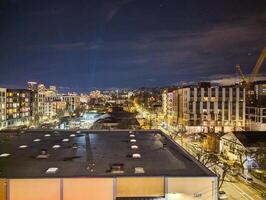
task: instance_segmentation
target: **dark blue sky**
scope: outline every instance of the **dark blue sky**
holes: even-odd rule
[[[245,73],[249,73],[266,41],[266,0],[260,0],[171,0],[40,0],[0,0],[0,86],[23,87],[28,79],[50,84],[54,84],[76,90],[85,91],[95,87],[100,88],[153,86],[174,84],[184,81],[192,81],[210,79],[217,79],[236,74],[234,67],[237,63],[241,64]],[[266,72],[265,63],[261,72]]]

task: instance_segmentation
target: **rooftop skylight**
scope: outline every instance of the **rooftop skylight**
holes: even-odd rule
[[[135,153],[131,155],[133,156],[131,157],[136,158],[141,158],[141,155],[139,153]]]
[[[58,170],[58,168],[54,167],[50,167],[52,168],[48,168],[45,173],[48,174],[55,174]]]
[[[11,155],[12,154],[6,153],[2,153],[1,155],[0,153],[0,158],[7,157]]]
[[[138,174],[145,173],[144,168],[142,167],[135,167],[135,174]]]
[[[19,147],[20,149],[24,149],[28,147],[28,145],[20,145]]]
[[[130,139],[130,142],[135,143],[137,141],[134,139]]]
[[[52,149],[53,147],[53,149],[57,149],[61,147],[60,145],[53,145]]]
[[[136,145],[131,145],[131,149],[138,149],[138,146]]]

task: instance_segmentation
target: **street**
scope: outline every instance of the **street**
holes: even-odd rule
[[[263,199],[260,194],[264,191],[259,191],[253,188],[252,186],[245,183],[228,174],[227,174],[225,178],[225,180],[222,186],[221,191],[225,191],[227,195],[229,200],[257,200],[263,200]],[[179,137],[175,137],[175,142],[179,144],[181,146],[192,155],[195,155],[196,148],[191,145],[193,144],[185,139],[187,138]],[[166,127],[158,126],[156,125],[159,129],[168,135],[172,135],[172,130],[171,130]],[[222,169],[218,166],[215,166],[218,172],[221,172]],[[142,112],[139,112],[144,110],[137,109],[137,110],[140,114]],[[143,118],[147,117],[142,115],[139,117]],[[146,113],[148,113],[147,110]]]

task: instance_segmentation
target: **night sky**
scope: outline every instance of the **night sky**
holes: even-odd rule
[[[237,76],[234,66],[238,63],[242,65],[244,73],[249,73],[256,62],[261,50],[266,44],[266,0],[258,0],[167,0],[37,0],[0,0],[0,86],[11,87],[24,87],[26,81],[29,80],[52,84],[78,91],[86,91],[96,88],[126,88],[146,86],[161,86],[201,80],[224,79]],[[266,73],[265,62],[260,73]]]

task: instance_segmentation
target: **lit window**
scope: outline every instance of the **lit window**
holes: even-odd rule
[[[41,140],[37,138],[38,139],[34,139],[33,142],[40,142]]]
[[[130,142],[135,143],[137,141],[135,139],[131,139]]]
[[[136,136],[134,134],[130,134],[129,137],[134,138]]]
[[[63,142],[68,142],[70,140],[66,138],[61,141]]]
[[[138,149],[138,146],[137,145],[133,145],[132,144],[131,149]]]
[[[43,135],[46,137],[50,137],[52,135],[48,134]]]

